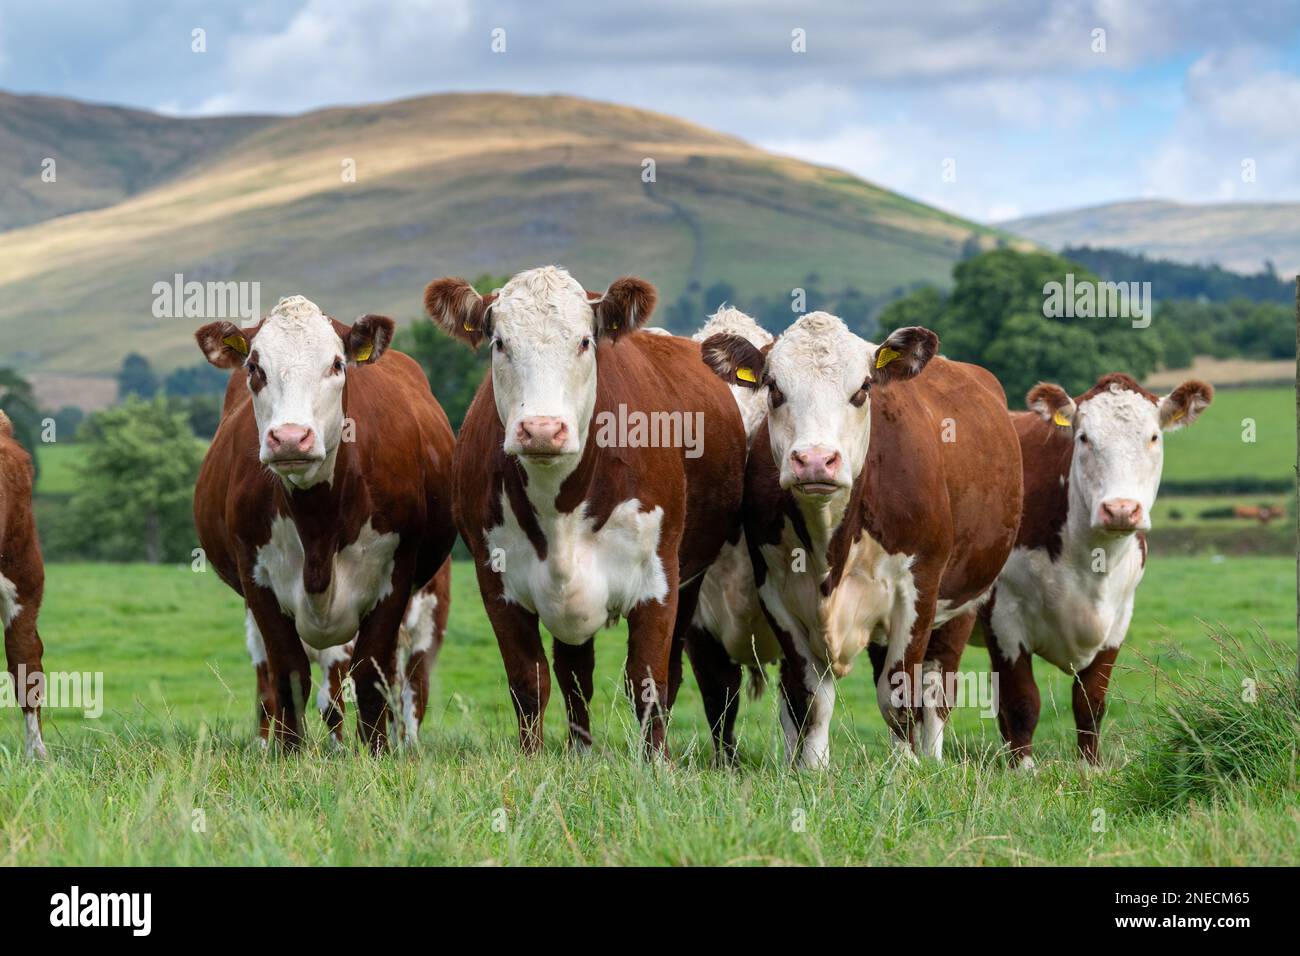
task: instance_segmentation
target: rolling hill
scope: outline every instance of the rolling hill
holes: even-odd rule
[[[190,334],[197,320],[152,316],[153,284],[181,273],[186,279],[260,281],[263,312],[282,295],[302,292],[342,319],[373,310],[407,321],[419,315],[421,290],[431,276],[507,273],[541,263],[562,263],[593,289],[627,272],[656,282],[666,303],[693,286],[726,281],[744,295],[786,296],[814,271],[823,290],[853,287],[878,296],[919,280],[947,284],[951,267],[973,235],[990,245],[1000,233],[899,196],[839,171],[769,154],[734,138],[655,113],[567,97],[450,93],[366,107],[328,109],[293,117],[214,120],[212,128],[156,116],[157,136],[144,129],[106,141],[104,149],[135,169],[134,147],[162,155],[157,141],[170,143],[167,162],[155,161],[139,190],[125,191],[107,208],[67,214],[0,233],[0,365],[14,364],[35,379],[103,379],[129,351],[140,351],[162,370],[199,359]],[[38,115],[51,101],[12,97],[0,102],[0,117],[19,104]],[[642,182],[645,159],[655,160],[655,182]],[[355,162],[356,182],[343,181],[346,161]]]
[[[1184,204],[1162,201],[1131,201],[1056,212],[998,223],[1000,228],[1055,249],[1083,245],[1144,253],[1151,257],[1196,264],[1215,264],[1249,276],[1261,272],[1266,260],[1273,262],[1279,275],[1292,276],[1300,271],[1300,203],[1240,203]]]
[[[11,229],[66,214],[105,207],[185,173],[248,134],[276,120],[272,117],[251,116],[179,119],[133,109],[104,106],[45,96],[18,96],[0,92],[0,230]],[[53,182],[41,178],[47,158],[55,160]]]

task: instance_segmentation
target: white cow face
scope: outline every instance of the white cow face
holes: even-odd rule
[[[483,297],[460,279],[437,279],[426,288],[425,309],[443,328],[474,346],[487,339],[492,350],[492,383],[497,410],[505,432],[504,446],[506,453],[519,456],[528,464],[572,463],[583,450],[596,399],[597,344],[629,332],[648,319],[656,302],[654,288],[640,279],[626,278],[616,281],[603,296],[588,293],[564,270],[552,265],[519,273],[493,295]]]
[[[1163,462],[1163,432],[1192,424],[1212,401],[1213,390],[1203,382],[1187,381],[1162,399],[1147,391],[1127,376],[1118,373],[1105,376],[1076,402],[1057,385],[1039,384],[1027,395],[1027,405],[1057,427],[1069,429],[1074,443],[1069,479],[1071,515],[1086,516],[1088,527],[1097,532],[1124,535],[1151,528],[1151,510],[1158,490]]]
[[[302,295],[284,298],[256,328],[241,329],[228,322],[214,322],[199,329],[195,336],[209,361],[221,369],[243,364],[260,437],[259,458],[265,466],[299,488],[332,478],[333,464],[344,429],[343,391],[349,365],[375,362],[386,348],[393,331],[392,319],[367,314],[350,327],[334,322]]]
[[[768,389],[768,422],[771,450],[780,471],[780,486],[803,497],[820,498],[847,492],[864,466],[871,435],[871,391],[874,386],[909,379],[919,373],[937,350],[938,337],[924,328],[904,328],[893,332],[879,348],[851,333],[839,319],[821,311],[803,316],[777,339],[765,356],[750,343],[736,336],[714,336],[703,344],[704,359],[727,383],[743,385],[751,379]]]

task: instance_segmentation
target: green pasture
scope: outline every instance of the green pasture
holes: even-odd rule
[[[1184,679],[1206,679],[1230,695],[1271,668],[1269,656],[1295,670],[1295,561],[1283,558],[1177,558],[1153,555],[1113,687],[1103,740],[1106,769],[1085,775],[1074,762],[1069,680],[1039,661],[1036,667],[1045,706],[1036,741],[1042,768],[1031,776],[1004,769],[995,722],[972,711],[956,712],[944,763],[908,766],[892,756],[864,662],[840,683],[829,772],[795,774],[783,765],[774,691],[742,705],[740,771],[716,771],[694,681],[689,672],[671,722],[669,765],[644,767],[637,754],[637,732],[621,690],[623,628],[598,635],[594,753],[581,758],[565,752],[562,703],[553,695],[547,715],[547,753],[521,760],[515,752],[515,723],[497,650],[468,565],[456,566],[451,622],[419,751],[376,758],[358,752],[330,753],[314,713],[308,723],[316,740],[303,754],[285,756],[254,745],[252,672],[243,648],[242,604],[212,575],[183,566],[51,564],[41,624],[48,670],[103,672],[105,711],[94,721],[70,711],[48,711],[45,730],[52,758],[43,765],[22,759],[19,714],[0,724],[0,863],[225,863],[229,864],[492,863],[1064,863],[1077,864],[1297,862],[1300,831],[1293,763],[1285,794],[1242,786],[1173,815],[1143,811],[1118,790],[1126,766],[1145,751],[1149,730]],[[986,651],[972,646],[963,667],[986,670]],[[1212,628],[1245,648],[1226,655]],[[1275,746],[1293,755],[1300,731]]]

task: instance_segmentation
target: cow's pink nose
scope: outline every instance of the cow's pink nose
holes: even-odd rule
[[[792,469],[797,482],[804,483],[833,483],[840,466],[841,458],[838,452],[832,449],[817,446],[791,453]]]
[[[311,428],[292,424],[286,424],[270,429],[267,436],[268,447],[276,457],[290,458],[310,453],[314,445],[315,435]]]
[[[1137,528],[1143,516],[1143,511],[1141,503],[1132,499],[1117,498],[1103,501],[1100,507],[1099,514],[1100,522],[1103,528],[1114,530],[1133,530]]]
[[[567,439],[567,426],[562,419],[554,417],[529,417],[519,421],[515,438],[526,454],[553,454],[562,450]]]

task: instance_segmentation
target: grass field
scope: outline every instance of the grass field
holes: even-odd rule
[[[1234,479],[1295,480],[1296,424],[1295,390],[1289,387],[1218,389],[1212,404],[1195,425],[1167,435],[1162,485],[1167,488],[1180,482],[1201,481],[1230,481]],[[1245,441],[1246,419],[1254,420],[1254,441]]]
[[[1108,767],[1100,774],[1082,775],[1074,763],[1068,679],[1038,663],[1045,712],[1036,738],[1043,768],[1032,777],[1004,771],[995,724],[970,710],[956,713],[945,765],[896,763],[873,700],[866,663],[842,681],[828,773],[794,773],[783,768],[774,692],[743,706],[739,730],[743,767],[737,772],[714,770],[698,696],[688,675],[672,721],[672,764],[647,768],[637,758],[636,730],[619,685],[624,642],[619,631],[599,635],[593,754],[581,759],[564,753],[562,703],[552,696],[544,757],[521,761],[499,656],[468,566],[456,567],[451,623],[419,752],[381,757],[326,751],[316,715],[308,723],[317,740],[304,754],[282,758],[253,744],[252,673],[242,647],[242,604],[214,578],[185,567],[50,565],[42,626],[48,669],[103,671],[106,710],[98,721],[67,711],[49,711],[45,727],[53,759],[41,766],[21,759],[18,715],[0,725],[0,863],[225,863],[229,864],[466,863],[1293,863],[1300,859],[1293,736],[1276,739],[1278,754],[1293,754],[1283,791],[1241,785],[1174,815],[1149,809],[1125,787],[1125,767],[1146,751],[1148,729],[1183,679],[1206,678],[1236,692],[1269,652],[1294,669],[1295,563],[1279,558],[1193,559],[1157,557],[1150,567],[1113,689],[1103,742]],[[1206,625],[1243,637],[1255,663],[1224,660]],[[984,649],[970,648],[965,667],[987,669]],[[1280,643],[1249,640],[1262,629]]]

